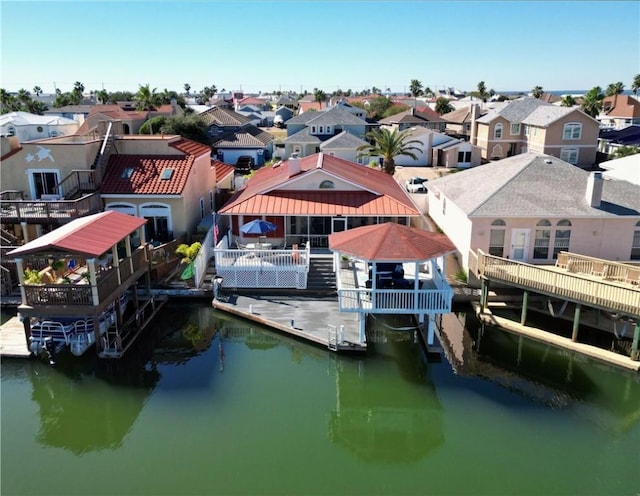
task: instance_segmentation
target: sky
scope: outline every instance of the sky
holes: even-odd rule
[[[358,91],[373,87],[406,93],[413,78],[434,90],[449,87],[473,92],[480,81],[495,91],[529,91],[537,85],[549,91],[583,90],[620,81],[629,89],[635,75],[640,73],[640,1],[619,1],[397,1],[244,1],[49,1],[41,2],[0,0],[0,86],[10,92],[40,86],[45,93],[72,91],[75,81],[83,82],[86,90],[137,91],[140,85],[183,92],[187,82],[193,93],[213,84],[219,89],[249,93],[322,89],[329,94],[337,89]]]

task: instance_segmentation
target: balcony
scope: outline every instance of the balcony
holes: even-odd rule
[[[0,217],[3,223],[11,224],[24,222],[34,224],[63,224],[75,218],[97,213],[102,210],[102,203],[100,195],[96,193],[87,194],[76,200],[36,200],[4,199],[13,196],[3,191],[0,201]],[[16,194],[19,192],[10,192]]]

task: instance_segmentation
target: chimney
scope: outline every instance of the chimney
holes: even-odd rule
[[[604,179],[601,172],[593,172],[588,177],[585,197],[587,201],[591,207],[599,207],[601,203],[602,194]]]
[[[471,118],[470,141],[472,145],[477,145],[477,126],[476,122],[478,115],[478,104],[471,104]]]
[[[290,178],[301,172],[300,159],[297,153],[293,153],[291,157],[287,160],[288,168],[288,177]]]

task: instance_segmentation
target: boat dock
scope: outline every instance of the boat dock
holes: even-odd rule
[[[359,327],[358,314],[340,312],[338,300],[335,296],[306,296],[302,293],[290,296],[255,295],[249,296],[234,294],[224,294],[213,300],[212,307],[272,328],[287,334],[319,344],[335,351],[366,351],[366,343],[359,343]]]
[[[10,358],[28,358],[33,356],[28,348],[23,324],[19,317],[15,316],[0,326],[0,356]]]

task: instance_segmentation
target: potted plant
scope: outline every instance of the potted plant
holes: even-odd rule
[[[40,273],[37,269],[32,269],[28,268],[24,270],[24,284],[29,285],[42,285],[43,283],[42,275]]]
[[[350,258],[346,255],[342,254],[344,255],[341,255],[341,268],[346,269],[350,268],[350,262],[351,262]]]

